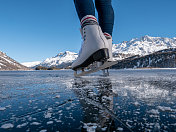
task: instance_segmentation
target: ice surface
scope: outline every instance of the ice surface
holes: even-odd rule
[[[101,72],[96,73],[89,76],[78,78],[74,78],[72,70],[52,71],[36,71],[22,72],[18,71],[10,72],[0,72],[0,131],[7,129],[14,131],[64,131],[89,131],[93,132],[98,130],[103,131],[109,130],[114,131],[129,131],[130,128],[134,131],[168,131],[176,129],[175,121],[176,117],[176,81],[176,69],[154,69],[150,70],[110,70],[110,77],[104,77],[100,76]]]

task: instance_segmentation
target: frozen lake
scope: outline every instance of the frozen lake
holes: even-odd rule
[[[0,132],[7,131],[22,132],[27,131],[52,132],[50,131],[71,132],[87,131],[91,132],[98,131],[170,131],[176,131],[176,70],[172,69],[153,70],[111,70],[109,78],[100,76],[101,72],[88,76],[80,78],[74,78],[72,70],[54,71],[4,71],[0,72]]]

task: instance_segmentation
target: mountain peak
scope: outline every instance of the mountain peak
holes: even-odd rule
[[[6,53],[5,53],[1,51],[0,50],[0,55],[5,55],[6,57]]]
[[[0,70],[30,70],[28,68],[22,65],[8,56],[3,52],[0,51]]]
[[[150,54],[156,52],[160,50],[171,48],[172,48],[176,47],[176,42],[174,38],[165,38],[157,37],[153,37],[146,35],[140,38],[132,39],[129,41],[124,41],[121,43],[113,45],[113,52],[117,54],[125,54],[138,55],[142,56]]]
[[[140,40],[145,41],[152,41],[153,38],[156,38],[154,37],[152,37],[148,35],[146,35],[142,37],[141,36]]]
[[[78,54],[73,52],[67,51],[63,52],[61,52],[54,57],[48,58],[38,65],[42,66],[47,67],[57,66],[62,64],[71,63],[78,57]]]
[[[78,54],[73,52],[68,51],[62,52],[61,52],[54,57],[61,57],[69,55],[76,55]]]
[[[64,54],[73,55],[77,55],[77,53],[68,51],[65,51]]]
[[[146,38],[150,38],[152,36],[146,35],[142,37]]]

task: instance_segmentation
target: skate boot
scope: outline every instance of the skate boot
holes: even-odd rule
[[[106,33],[104,33],[105,36],[108,42],[109,56],[108,62],[109,60],[110,62],[115,60],[113,60],[112,49],[112,36],[110,34]]]
[[[109,50],[108,43],[108,42],[99,25],[98,24],[97,20],[94,16],[90,15],[86,15],[88,16],[83,17],[81,21],[81,33],[83,40],[82,47],[81,45],[81,50],[80,50],[78,58],[73,62],[71,67],[72,67],[73,70],[83,69],[94,62],[99,61],[107,61],[105,60],[109,59],[109,53],[108,48]]]

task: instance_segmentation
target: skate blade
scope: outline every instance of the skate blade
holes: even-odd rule
[[[111,62],[104,62],[102,65],[98,66],[97,67],[97,63],[93,64],[90,66],[86,68],[83,69],[85,70],[81,70],[79,69],[74,72],[74,76],[77,77],[85,76],[92,73],[96,72],[100,70],[103,70],[103,75],[105,76],[109,76],[109,72],[107,68],[108,68],[118,63],[117,61],[113,61]]]

